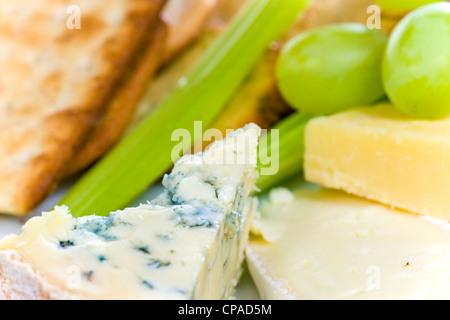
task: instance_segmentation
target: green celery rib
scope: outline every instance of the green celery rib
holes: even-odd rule
[[[273,159],[278,156],[279,165],[279,169],[277,173],[273,175],[260,175],[256,185],[262,194],[263,193],[287,179],[301,173],[303,168],[304,144],[304,134],[307,123],[316,116],[299,113],[295,113],[282,121],[273,128],[279,130],[279,141],[272,141],[272,136],[270,131],[260,139],[260,144],[259,155],[267,155]],[[270,164],[263,164],[259,160],[258,167],[261,173],[261,168],[270,167]]]
[[[307,5],[308,0],[250,0],[244,7],[227,29],[211,46],[193,69],[146,120],[128,135],[73,186],[61,201],[59,205],[67,205],[75,217],[92,214],[105,215],[125,207],[155,182],[172,166],[171,150],[180,143],[171,141],[171,136],[175,129],[185,128],[193,135],[194,121],[202,121],[204,128],[208,127],[217,116],[243,81],[257,60],[274,40],[283,34]],[[186,150],[191,146],[192,141],[182,141]]]

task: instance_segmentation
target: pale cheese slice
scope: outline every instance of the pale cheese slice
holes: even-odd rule
[[[259,227],[259,236],[252,237],[246,252],[249,269],[262,298],[267,299],[356,300],[362,299],[373,300],[377,299],[392,300],[417,299],[450,299],[450,224],[446,221],[434,218],[418,216],[403,212],[338,191],[308,187],[294,192],[294,199],[286,203],[286,192],[278,192],[279,196],[265,201],[262,205]]]

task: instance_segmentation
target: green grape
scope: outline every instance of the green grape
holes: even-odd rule
[[[391,35],[383,62],[383,80],[386,93],[394,105],[400,110],[413,117],[432,119],[447,116],[450,112],[450,3],[442,2],[425,6],[415,10],[405,17],[397,26]]]
[[[277,62],[276,73],[278,86],[283,97],[292,107],[303,112],[314,114],[328,114],[354,107],[374,102],[383,97],[384,93],[381,76],[381,61],[387,42],[387,36],[378,30],[369,30],[365,25],[356,23],[345,23],[318,28],[301,34],[289,41],[283,49]]]
[[[406,13],[410,11],[425,5],[435,2],[440,2],[440,0],[376,0],[376,3],[380,6],[383,11],[391,13],[400,14]]]

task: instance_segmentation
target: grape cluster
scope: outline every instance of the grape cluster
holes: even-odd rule
[[[325,26],[301,34],[289,41],[283,49],[277,62],[276,73],[279,89],[284,98],[292,107],[305,113],[318,114],[329,114],[355,107],[374,103],[383,98],[388,98],[396,108],[413,117],[430,119],[443,117],[450,114],[450,3],[425,0],[401,1],[386,1],[378,0],[379,4],[391,10],[410,10],[417,6],[418,8],[404,16],[389,36],[378,30],[369,30],[364,24],[350,23]]]

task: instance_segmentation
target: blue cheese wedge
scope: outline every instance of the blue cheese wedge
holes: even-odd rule
[[[92,216],[73,218],[67,207],[56,207],[55,210],[29,220],[18,234],[5,237],[0,243],[0,298],[7,299],[223,299],[232,297],[240,274],[256,200],[251,197],[257,175],[256,167],[257,149],[260,128],[251,124],[216,142],[204,153],[185,156],[176,163],[172,172],[163,179],[164,192],[152,201],[137,207],[111,213],[108,217]]]
[[[356,300],[366,300],[450,299],[450,225],[447,221],[398,211],[386,206],[337,191],[327,190],[313,185],[291,192],[284,189],[276,189],[261,205],[261,217],[255,231],[256,236],[252,237],[246,252],[249,269],[262,298],[267,299]]]

